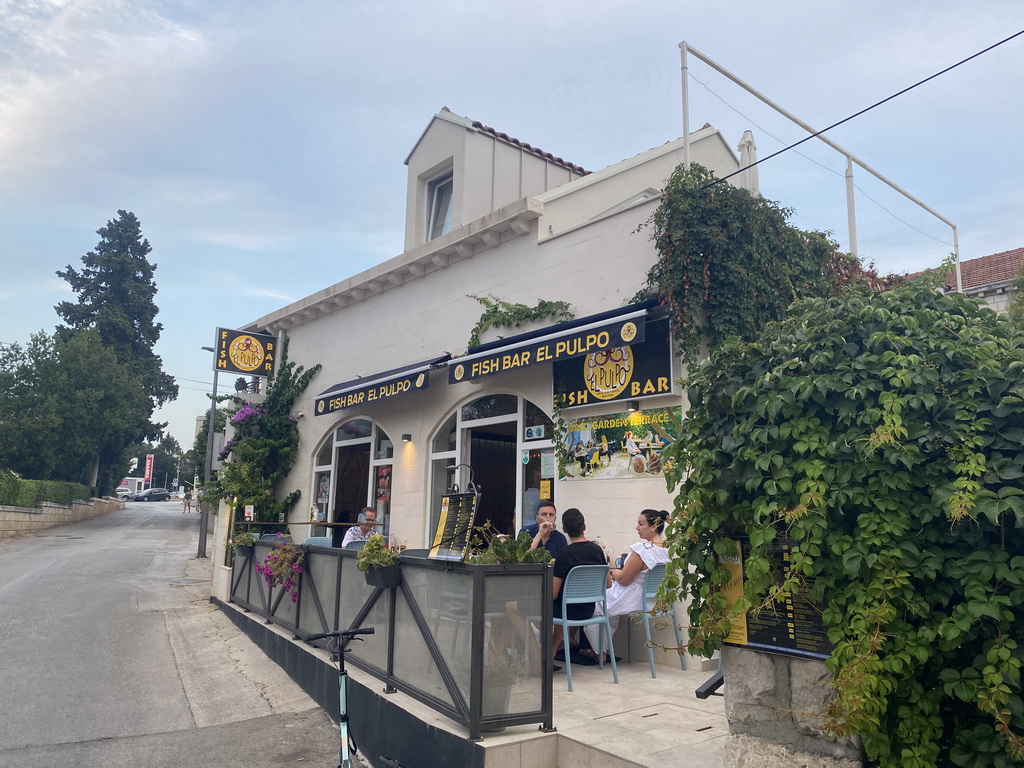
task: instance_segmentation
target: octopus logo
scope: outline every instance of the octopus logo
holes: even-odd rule
[[[634,370],[634,359],[631,347],[625,346],[600,351],[584,357],[584,379],[588,391],[600,400],[610,400],[621,394],[631,381]]]
[[[465,374],[465,370],[463,364],[457,364],[454,370],[454,379],[457,381],[461,381]]]
[[[228,356],[230,360],[237,368],[247,371],[253,371],[260,368],[265,358],[264,348],[258,340],[248,335],[242,335],[233,339],[228,349]]]
[[[419,389],[423,387],[426,379],[424,373],[420,373],[417,378],[415,382],[415,388]]]
[[[632,342],[637,335],[638,329],[635,323],[631,321],[625,323],[622,327],[620,333],[622,340],[628,344]]]

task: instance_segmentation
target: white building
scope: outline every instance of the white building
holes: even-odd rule
[[[671,431],[667,417],[683,406],[677,363],[667,341],[667,322],[648,306],[623,309],[642,286],[657,253],[644,224],[657,209],[661,189],[683,158],[681,138],[593,173],[444,109],[432,119],[405,162],[409,169],[404,253],[257,320],[246,329],[289,335],[289,358],[307,367],[319,363],[324,367],[295,409],[303,413],[299,457],[284,492],[299,488],[303,495],[289,522],[297,539],[326,531],[304,523],[317,513],[326,521],[348,523],[352,512],[372,504],[389,532],[412,548],[430,546],[442,496],[456,482],[464,491],[472,478],[481,493],[478,523],[488,518],[501,530],[513,531],[530,521],[538,498],[552,496],[559,510],[577,506],[586,515],[590,537],[598,536],[616,554],[633,541],[636,515],[647,507],[672,509],[658,460],[657,424]],[[468,349],[468,339],[485,309],[474,295],[535,307],[539,300],[568,302],[576,320],[559,325],[553,317],[532,328],[494,328],[479,348]],[[553,386],[556,378],[586,402],[560,412],[573,428],[568,451],[594,441],[585,460],[558,469],[553,431]],[[691,158],[722,176],[739,169],[737,157],[715,129],[707,125],[691,135]],[[634,376],[626,381],[582,384],[584,367],[607,377]],[[631,465],[624,433],[628,427],[645,460]],[[625,345],[634,365],[612,360]],[[523,340],[511,336],[532,329],[540,335]]]

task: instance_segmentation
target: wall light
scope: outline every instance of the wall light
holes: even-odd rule
[[[406,443],[411,442],[412,438],[411,434],[407,433],[403,433],[401,437],[402,441]]]
[[[627,408],[630,413],[639,412],[640,410],[640,404],[638,400],[630,400],[627,404]]]

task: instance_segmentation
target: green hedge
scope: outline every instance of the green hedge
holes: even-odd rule
[[[0,469],[0,505],[34,508],[44,501],[69,506],[74,500],[88,501],[92,495],[92,489],[88,486],[72,482],[27,480],[19,478],[8,470]]]

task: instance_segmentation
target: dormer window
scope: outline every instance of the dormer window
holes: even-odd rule
[[[427,241],[432,240],[449,232],[452,227],[452,211],[453,177],[450,173],[429,183],[429,217],[427,231]]]

